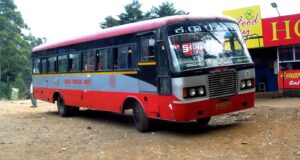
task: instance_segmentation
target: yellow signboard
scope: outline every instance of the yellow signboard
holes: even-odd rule
[[[248,48],[256,48],[263,47],[262,30],[262,25],[260,7],[258,4],[257,6],[253,6],[244,8],[237,9],[225,11],[222,13],[225,15],[233,17],[237,22],[239,26]]]

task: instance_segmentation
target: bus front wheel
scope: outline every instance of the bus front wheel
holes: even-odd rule
[[[71,108],[70,107],[65,105],[63,100],[61,96],[58,96],[57,99],[57,104],[58,112],[61,117],[66,117],[70,116],[71,112]]]
[[[134,124],[138,131],[140,132],[144,132],[149,131],[149,125],[150,121],[147,116],[146,116],[144,111],[141,105],[137,102],[136,102],[133,107],[133,118]]]

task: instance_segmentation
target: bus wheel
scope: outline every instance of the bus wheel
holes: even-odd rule
[[[70,115],[71,111],[70,107],[69,107],[65,105],[63,100],[61,96],[58,96],[57,99],[57,104],[58,112],[61,117],[66,117]]]
[[[208,127],[209,122],[211,118],[212,117],[205,117],[207,118],[197,119],[198,126],[202,127],[200,128],[204,128]]]
[[[142,107],[138,102],[136,102],[133,107],[133,118],[134,124],[138,131],[141,132],[145,132],[149,130],[149,122],[150,124],[148,117],[147,118]]]

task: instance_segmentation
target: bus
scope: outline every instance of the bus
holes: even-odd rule
[[[254,64],[246,47],[237,23],[231,18],[222,16],[210,17],[184,15],[182,16],[173,16],[144,21],[103,29],[96,33],[56,43],[46,44],[32,48],[32,71],[34,94],[37,99],[57,104],[59,115],[63,117],[71,116],[78,112],[80,107],[123,114],[128,110],[132,110],[133,123],[139,132],[148,132],[154,120],[181,122],[195,121],[201,126],[207,126],[212,116],[247,109],[254,107],[255,93],[255,75]]]

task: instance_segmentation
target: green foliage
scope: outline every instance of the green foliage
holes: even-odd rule
[[[119,21],[112,17],[113,16],[109,16],[105,18],[105,22],[101,23],[100,22],[100,27],[103,28],[107,28],[115,26],[120,25]]]
[[[0,82],[0,100],[3,99],[9,99],[9,95],[10,91],[7,83]]]
[[[30,83],[31,79],[31,68],[30,55],[32,47],[42,43],[44,39],[36,38],[30,34],[31,35],[24,35],[21,30],[29,30],[29,29],[23,20],[20,12],[16,10],[17,8],[13,0],[0,0],[0,86],[1,90],[3,90],[0,94],[0,98],[8,98],[10,94],[10,88],[12,87],[19,88],[21,94],[27,89]]]
[[[125,6],[125,13],[122,13],[118,16],[120,20],[120,24],[125,24],[135,22],[140,20],[144,18],[143,13],[141,10],[141,8],[142,4],[137,1],[139,0],[133,0],[133,2]]]
[[[177,15],[185,15],[189,14],[189,13],[182,10],[176,10],[175,5],[174,7],[174,3],[170,2],[166,1],[168,2],[163,2],[162,4],[157,7],[152,7],[151,11],[149,12],[151,13],[147,13],[150,15],[150,18],[156,18],[168,16]]]
[[[154,7],[149,11],[144,13],[141,9],[142,4],[137,0],[133,0],[132,2],[128,4],[124,7],[125,11],[117,16],[118,18],[116,19],[111,16],[106,17],[104,22],[100,23],[100,27],[104,29],[104,28],[108,28],[111,27],[125,24],[139,21],[143,20],[156,18],[174,15],[182,15],[189,14],[189,13],[182,10],[176,10],[174,3],[170,2],[164,2],[160,5],[158,7]]]
[[[24,96],[24,92],[25,93],[29,90],[28,86],[23,79],[21,75],[17,76],[14,82],[13,81],[10,87],[13,88],[17,88],[19,89],[19,93],[18,97],[21,98],[25,97]]]

